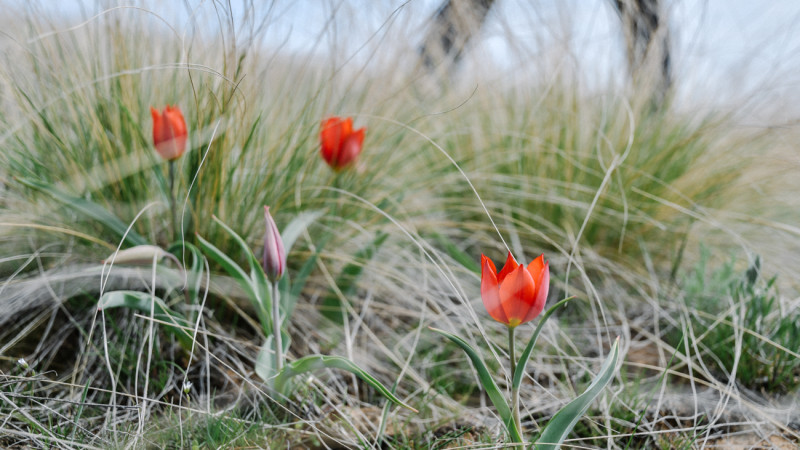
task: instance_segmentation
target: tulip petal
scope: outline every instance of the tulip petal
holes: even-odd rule
[[[515,326],[524,323],[529,311],[533,305],[536,292],[534,281],[527,269],[520,264],[514,271],[510,273],[500,285],[499,293],[501,304],[507,318],[509,319],[507,323],[511,326]]]
[[[151,106],[151,114],[153,121],[153,142],[159,155],[168,160],[173,160],[181,156],[185,150],[187,139],[187,129],[185,121],[180,108],[168,105],[162,113]]]
[[[502,283],[505,278],[513,271],[516,270],[519,265],[510,252],[509,251],[506,261],[502,270],[498,276],[498,283]]]
[[[346,137],[343,142],[336,163],[336,168],[342,168],[352,163],[357,158],[361,151],[364,134],[364,128]]]
[[[352,133],[353,138],[357,141],[359,146],[363,145],[364,136],[365,138],[366,127],[362,127]]]
[[[535,282],[536,292],[533,305],[524,319],[523,323],[534,319],[544,310],[549,290],[549,262],[545,262],[544,267],[540,270],[538,278],[534,278]],[[531,272],[534,277],[536,277],[535,273]],[[537,260],[541,258],[543,261],[543,257],[540,256]]]
[[[343,137],[342,122],[338,117],[333,117],[323,121],[320,137],[321,139],[321,149],[323,158],[330,164],[332,164],[336,158],[336,154],[340,148]]]
[[[171,132],[174,137],[185,137],[187,134],[187,129],[185,120],[183,115],[180,109],[176,107],[167,106],[165,115],[169,123],[169,128]]]
[[[342,122],[341,129],[342,140],[346,138],[352,134],[353,133],[352,118],[348,117]]]
[[[481,266],[482,268],[485,263],[488,263],[490,268],[491,268],[492,272],[495,276],[495,279],[497,274],[497,270],[495,265],[491,259],[482,254],[481,257]]]
[[[500,293],[496,273],[496,269],[493,262],[488,258],[482,255],[481,295],[484,305],[492,318],[499,322],[507,324],[508,319],[502,307]]]
[[[529,263],[528,270],[536,282],[542,271],[545,267],[545,263],[543,254],[538,257]]]

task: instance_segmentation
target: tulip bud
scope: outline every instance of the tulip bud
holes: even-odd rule
[[[193,384],[191,381],[185,381],[182,386],[182,389],[185,394],[189,394],[192,388]]]
[[[264,240],[264,247],[262,259],[262,265],[265,273],[272,283],[278,280],[283,276],[286,264],[286,253],[281,236],[278,230],[277,226],[269,212],[269,207],[265,205],[265,216],[266,226]]]
[[[29,367],[29,365],[27,361],[23,358],[19,358],[17,362],[18,365],[23,369],[28,369]]]
[[[168,106],[161,112],[151,107],[151,113],[153,121],[153,141],[157,151],[164,159],[171,161],[177,159],[185,152],[187,139],[187,127],[181,110],[176,106]]]

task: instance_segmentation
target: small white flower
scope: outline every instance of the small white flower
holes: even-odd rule
[[[183,391],[185,394],[189,394],[193,385],[194,384],[190,381],[185,381],[183,384]]]
[[[29,367],[29,365],[27,361],[23,358],[19,358],[17,362],[18,365],[24,369],[28,369]]]

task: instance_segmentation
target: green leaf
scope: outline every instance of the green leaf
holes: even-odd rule
[[[259,260],[253,253],[253,251],[244,239],[240,236],[216,216],[212,216],[215,222],[221,226],[233,239],[239,246],[244,254],[250,269],[250,280],[255,292],[259,296],[259,300],[269,312],[272,305],[270,295],[270,283]]]
[[[267,311],[271,311],[271,284],[268,280],[259,260],[257,259],[252,250],[245,240],[218,218],[212,215],[213,220],[219,224],[239,245],[247,260],[250,271],[250,279],[253,290],[257,296],[256,301]]]
[[[580,418],[585,414],[593,400],[597,397],[611,380],[615,372],[619,353],[619,338],[618,336],[609,354],[599,372],[585,392],[563,407],[548,423],[537,440],[535,450],[554,450],[558,448],[571,431]]]
[[[510,408],[504,397],[498,388],[487,368],[477,351],[473,348],[465,341],[457,336],[440,329],[430,328],[433,331],[445,336],[464,350],[471,361],[478,374],[479,380],[484,388],[506,427],[514,442],[522,442],[520,430],[517,430]]]
[[[519,389],[523,376],[526,371],[526,367],[533,349],[544,324],[547,320],[555,311],[560,306],[564,305],[575,297],[570,297],[562,300],[549,308],[539,322],[529,342],[521,355],[514,373],[513,376],[512,385],[513,389]]]
[[[201,251],[194,245],[188,242],[174,243],[166,250],[181,259],[184,248],[191,257],[191,263],[187,264],[187,260],[183,262],[186,275],[186,285],[187,301],[194,305],[199,304],[199,293],[201,289],[203,274],[205,270],[204,257]]]
[[[291,388],[290,383],[291,379],[296,376],[305,373],[325,369],[335,368],[347,371],[355,375],[378,391],[383,396],[397,405],[418,413],[417,410],[399,400],[394,394],[377,380],[350,360],[339,356],[310,355],[299,359],[285,366],[278,374],[274,382],[275,391],[286,396]]]
[[[281,237],[287,255],[291,250],[295,242],[302,232],[316,220],[324,214],[325,210],[315,210],[303,212],[295,216],[291,222],[282,230]]]
[[[148,244],[147,240],[137,233],[132,229],[128,230],[129,226],[108,210],[94,202],[65,193],[61,190],[53,186],[33,180],[21,178],[16,178],[19,182],[31,188],[38,190],[47,194],[56,200],[76,211],[103,224],[106,228],[113,232],[130,244],[135,246]]]
[[[258,376],[266,381],[270,381],[272,377],[276,375],[275,353],[274,349],[273,336],[269,335],[260,350],[255,362],[255,370]]]
[[[123,307],[141,311],[147,314],[151,314],[151,305],[153,306],[153,310],[152,314],[155,319],[167,323],[171,323],[175,326],[164,325],[167,331],[176,336],[176,337],[184,348],[190,349],[192,344],[192,338],[180,327],[187,327],[189,324],[181,313],[169,309],[162,299],[156,297],[149,293],[134,291],[121,290],[112,292],[105,293],[98,302],[98,309],[110,309]]]
[[[234,278],[251,298],[255,296],[249,276],[242,270],[240,266],[223,252],[199,235],[196,235],[201,248],[211,259],[215,261],[233,278]]]
[[[233,279],[237,281],[255,307],[266,336],[270,336],[272,327],[270,319],[271,315],[268,309],[264,309],[264,305],[260,302],[250,278],[239,265],[219,249],[199,235],[197,235],[199,246],[210,258],[218,263]]]

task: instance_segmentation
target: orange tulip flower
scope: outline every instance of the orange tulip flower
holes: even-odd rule
[[[333,117],[323,121],[320,134],[321,146],[321,153],[324,160],[336,171],[340,170],[353,163],[357,158],[361,151],[365,133],[365,128],[353,131],[352,118],[342,119],[338,117]]]
[[[493,261],[482,254],[481,261],[482,268],[481,285],[481,294],[484,305],[492,318],[512,328],[534,319],[543,311],[546,301],[549,288],[549,262],[545,262],[542,254],[526,267],[517,263],[509,251],[506,263],[499,275]]]
[[[163,113],[151,107],[151,113],[153,121],[153,139],[157,152],[165,159],[171,161],[180,157],[185,151],[187,139],[187,127],[182,113],[179,107],[167,105]]]

